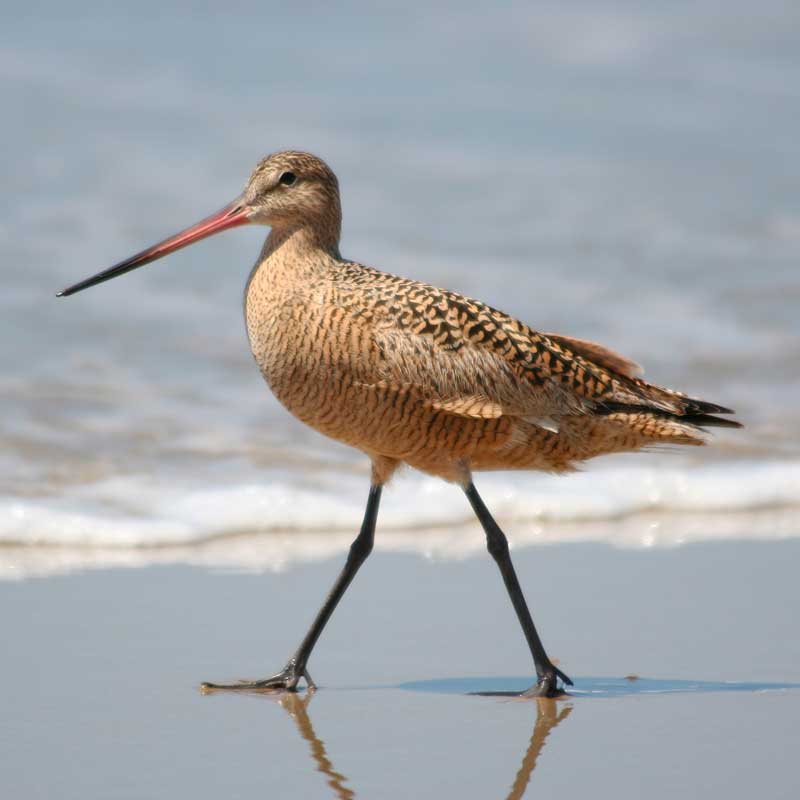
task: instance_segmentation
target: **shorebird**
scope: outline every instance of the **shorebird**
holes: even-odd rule
[[[536,678],[526,696],[556,696],[573,683],[549,658],[536,629],[511,560],[507,540],[476,490],[471,475],[482,470],[527,469],[567,473],[578,463],[595,456],[663,444],[703,445],[707,426],[740,427],[739,423],[716,416],[732,410],[645,382],[638,364],[597,343],[558,334],[542,333],[480,301],[344,259],[339,252],[341,209],[337,177],[324,161],[306,152],[282,151],[259,161],[242,194],[214,215],[57,294],[65,297],[137,268],[220,231],[247,224],[263,224],[271,228],[246,285],[244,308],[250,347],[264,378],[281,403],[296,417],[319,432],[363,451],[371,460],[371,483],[362,525],[343,568],[302,643],[283,669],[266,679],[230,685],[203,683],[204,689],[297,690],[301,680],[315,688],[307,668],[311,652],[340,599],[372,549],[381,491],[397,468],[404,464],[460,485],[486,534],[487,549],[497,564],[531,652]]]

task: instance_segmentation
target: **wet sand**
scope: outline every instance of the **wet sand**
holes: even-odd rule
[[[240,574],[180,566],[90,572],[0,584],[0,617],[3,633],[0,785],[8,798],[286,797],[471,798],[537,796],[791,798],[800,790],[793,756],[800,742],[800,641],[797,635],[799,542],[702,544],[668,550],[620,550],[598,545],[531,546],[513,554],[546,644],[576,684],[574,696],[555,703],[469,696],[468,691],[521,688],[529,681],[527,652],[495,567],[487,557],[435,564],[415,556],[379,552],[367,563],[326,630],[309,665],[320,690],[310,697],[200,695],[199,681],[261,676],[283,665],[339,567],[339,558],[274,574]]]

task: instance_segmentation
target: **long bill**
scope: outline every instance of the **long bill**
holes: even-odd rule
[[[100,283],[104,282],[149,263],[200,240],[227,229],[250,223],[249,215],[251,210],[240,196],[216,213],[172,236],[104,270],[57,293],[58,297],[68,296]]]

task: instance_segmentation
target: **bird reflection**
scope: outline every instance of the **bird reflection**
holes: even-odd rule
[[[305,694],[291,693],[282,694],[278,701],[293,720],[301,737],[309,744],[311,755],[317,770],[325,776],[329,785],[340,800],[351,800],[356,796],[355,791],[346,786],[347,777],[335,769],[327,753],[323,742],[315,733],[308,710],[314,692],[310,692]],[[528,744],[510,790],[506,796],[507,800],[518,800],[523,797],[536,767],[539,756],[549,735],[573,710],[573,705],[563,705],[559,708],[558,701],[546,698],[540,698],[533,701],[536,706],[536,719]]]
[[[315,692],[309,691],[302,695],[298,693],[282,693],[278,702],[288,713],[295,723],[300,736],[309,744],[312,757],[316,765],[317,770],[326,776],[328,785],[334,790],[336,797],[342,800],[350,800],[355,797],[354,791],[344,785],[347,780],[345,776],[334,769],[333,765],[326,752],[324,744],[315,733],[308,711],[308,707]]]
[[[510,791],[507,796],[507,800],[518,800],[522,798],[530,781],[538,759],[547,738],[553,729],[559,725],[573,710],[573,705],[564,705],[559,712],[557,700],[546,698],[535,699],[537,709],[535,725],[526,750]]]

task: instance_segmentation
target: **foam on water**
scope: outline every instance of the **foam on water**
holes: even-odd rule
[[[302,469],[291,480],[275,478],[265,484],[175,485],[141,475],[111,478],[67,491],[59,498],[1,498],[0,508],[0,577],[13,578],[95,566],[182,562],[241,569],[281,569],[292,563],[325,558],[347,550],[363,515],[366,475],[318,474],[313,487],[304,482]],[[780,539],[800,535],[800,461],[653,468],[619,465],[566,476],[499,474],[479,476],[478,485],[488,505],[507,529],[514,546],[583,541],[602,542],[623,547],[663,547],[719,539]],[[386,490],[379,520],[378,548],[417,553],[428,557],[461,558],[484,550],[483,538],[459,489],[436,480],[411,473],[398,479]]]
[[[129,547],[187,544],[244,533],[264,533],[285,531],[340,532],[356,531],[363,514],[366,480],[328,475],[314,487],[284,480],[228,486],[170,485],[143,475],[111,478],[67,491],[59,498],[0,498],[0,543]],[[665,522],[678,513],[727,516],[764,511],[787,510],[800,514],[800,462],[753,463],[695,468],[615,467],[565,476],[481,475],[477,479],[482,495],[498,518],[523,523],[540,522],[557,523],[617,520],[639,514],[658,514]],[[438,480],[419,475],[409,475],[395,481],[385,492],[380,521],[381,529],[398,531],[463,526],[472,516],[460,491]],[[674,543],[671,533],[665,532],[663,543]]]

